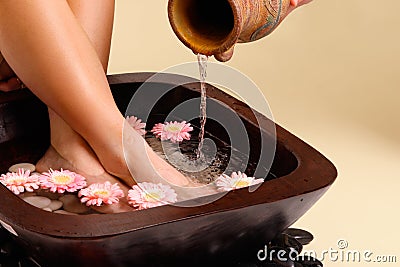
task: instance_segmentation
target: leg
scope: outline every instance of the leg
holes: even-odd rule
[[[41,160],[36,164],[38,171],[43,172],[50,168],[57,169],[64,168],[83,174],[87,179],[89,184],[100,182],[109,181],[113,183],[120,182],[105,171],[94,152],[84,139],[75,131],[59,116],[53,110],[49,108],[49,114],[51,133],[51,146]],[[88,36],[101,62],[105,72],[107,71],[111,40],[114,10],[114,1],[98,1],[76,0],[69,0],[68,3],[75,16]],[[117,205],[107,206],[96,208],[99,212],[113,213],[133,210],[124,199]],[[126,196],[129,188],[120,184]]]
[[[18,1],[0,1],[0,46],[5,57],[15,71],[34,93],[58,114],[89,143],[104,166],[108,171],[121,177],[128,183],[132,182],[124,160],[122,144],[122,132],[124,120],[113,101],[101,64],[89,40],[73,15],[66,2],[62,1],[37,1],[22,0]],[[157,158],[141,137],[132,129],[125,127],[124,138],[128,139],[132,145],[127,152],[129,158],[137,167],[133,171],[134,177],[145,177],[150,180],[160,175],[153,168],[153,163],[159,167],[161,176],[176,184],[182,185],[187,184],[188,180],[166,163]],[[25,68],[28,64],[32,68]],[[149,161],[148,153],[152,162]]]
[[[39,171],[44,171],[50,168],[59,168],[68,165],[70,169],[79,172],[84,172],[89,175],[96,176],[103,175],[104,177],[105,172],[97,157],[84,139],[76,132],[59,116],[51,109],[49,109],[49,114],[51,130],[51,146],[44,157],[36,164]],[[89,38],[100,60],[105,71],[107,70],[110,47],[113,21],[114,7],[114,1],[93,1],[71,0],[68,3],[72,11]]]

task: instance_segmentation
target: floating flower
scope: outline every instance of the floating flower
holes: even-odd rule
[[[86,188],[80,190],[77,196],[81,197],[81,203],[86,203],[87,206],[93,205],[94,206],[100,206],[103,204],[112,205],[110,204],[118,203],[120,198],[125,197],[123,192],[117,183],[112,184],[108,181],[104,183],[98,183],[92,184]]]
[[[43,173],[39,178],[40,184],[43,189],[48,189],[52,192],[64,193],[65,191],[70,192],[74,192],[85,187],[87,183],[86,182],[84,177],[76,173],[66,170],[61,169],[61,171],[55,170],[50,169],[49,172]]]
[[[227,191],[234,190],[242,188],[247,187],[261,183],[265,180],[263,179],[257,179],[253,177],[246,177],[248,176],[244,173],[238,172],[233,172],[230,177],[229,175],[223,174],[219,177],[215,181],[218,191]]]
[[[0,178],[0,182],[4,185],[15,194],[17,195],[24,192],[25,190],[29,192],[31,192],[34,190],[39,188],[39,177],[36,175],[31,175],[30,171],[19,168],[17,172],[10,172],[6,174],[2,174]]]
[[[143,120],[136,118],[138,117],[132,116],[127,116],[126,120],[128,121],[128,122],[132,127],[134,129],[141,135],[145,135],[146,133],[145,129],[146,125],[147,124],[141,121]]]
[[[164,185],[160,183],[158,184],[143,182],[133,186],[131,190],[129,190],[128,195],[128,201],[130,205],[139,210],[141,210],[155,207],[160,206],[167,204],[174,203],[177,201],[177,195],[173,189],[168,185]]]
[[[151,131],[156,137],[161,139],[161,141],[167,140],[171,140],[171,142],[176,143],[181,142],[184,140],[190,140],[190,136],[189,132],[193,130],[193,129],[190,125],[190,123],[186,123],[186,121],[179,122],[175,121],[173,122],[167,122],[164,124],[160,123],[155,125]]]

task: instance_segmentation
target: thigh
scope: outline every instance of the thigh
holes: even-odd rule
[[[108,63],[113,25],[115,0],[67,0],[68,3],[72,11],[83,28],[91,41],[105,69]]]

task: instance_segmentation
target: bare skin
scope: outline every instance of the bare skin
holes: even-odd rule
[[[2,53],[11,67],[31,90],[57,114],[88,143],[106,171],[122,179],[125,183],[130,185],[134,183],[131,175],[125,163],[122,136],[132,144],[125,152],[133,166],[138,166],[131,169],[133,176],[151,180],[158,180],[162,177],[174,184],[185,185],[189,184],[189,180],[167,163],[159,158],[148,146],[141,136],[129,127],[123,127],[125,122],[114,102],[104,73],[104,69],[90,40],[75,17],[66,1],[37,1],[21,0],[19,1],[1,1],[0,6],[0,45]],[[67,151],[60,152],[59,146],[57,152],[75,166],[83,160],[79,157],[79,161],[75,161],[71,155],[64,156]],[[52,145],[56,147],[56,141],[52,139]],[[75,138],[72,131],[69,138]],[[52,120],[57,121],[56,115]],[[28,29],[19,31],[14,29]],[[26,65],[32,66],[26,69]]]
[[[51,129],[51,147],[37,164],[37,170],[43,171],[62,168],[72,170],[86,176],[89,183],[109,181],[113,183],[119,181],[115,176],[119,177],[129,186],[135,183],[131,175],[140,181],[159,182],[165,180],[175,185],[184,186],[192,185],[189,180],[155,154],[148,146],[141,136],[128,126],[124,127],[125,121],[115,105],[104,74],[107,68],[110,46],[114,5],[114,1],[80,0],[44,1],[17,0],[19,1],[0,1],[0,48],[6,60],[0,63],[0,91],[10,91],[20,88],[20,83],[14,73],[40,98],[48,105]],[[124,200],[120,205],[102,208],[102,212],[119,212],[131,210]],[[308,0],[300,1],[292,0],[292,9],[310,1]],[[124,185],[123,190],[127,193],[128,187]],[[128,169],[124,157],[130,164]],[[128,145],[123,147],[123,142]]]
[[[47,152],[37,164],[37,169],[42,172],[56,165],[60,167],[67,168],[62,165],[68,165],[71,170],[84,172],[101,180],[100,177],[106,177],[110,180],[115,180],[103,168],[94,152],[85,140],[75,131],[59,116],[53,110],[49,108],[49,114],[51,129],[51,146]],[[92,44],[96,52],[105,72],[107,71],[111,39],[114,8],[114,1],[93,1],[69,0],[68,3],[76,18],[86,33]],[[95,26],[100,20],[103,27]]]
[[[37,171],[42,172],[52,169],[66,169],[74,171],[85,176],[89,184],[108,181],[112,183],[118,183],[118,179],[107,173],[99,161],[96,155],[87,142],[49,107],[49,115],[51,130],[51,146],[42,158],[36,165]],[[114,10],[114,1],[93,1],[71,0],[68,3],[72,11],[89,38],[101,62],[105,72],[107,70],[111,39]],[[101,212],[112,213],[132,210],[125,199],[121,199],[121,203],[110,206],[104,206],[96,209]],[[17,89],[19,85],[14,76],[5,83],[2,88]],[[2,74],[10,77],[13,73],[8,64],[4,64]],[[126,185],[119,183],[122,189],[126,195],[129,188]],[[97,24],[102,21],[102,28]]]
[[[37,164],[37,169],[41,172],[53,167],[54,164],[59,166],[67,165],[75,171],[84,171],[88,174],[93,176],[108,175],[100,163],[92,149],[82,137],[75,131],[59,116],[53,110],[49,108],[49,115],[51,130],[51,146],[49,150]],[[113,1],[93,1],[69,0],[68,3],[76,18],[86,33],[92,44],[96,52],[105,72],[107,71],[111,39],[114,9],[114,5]],[[102,21],[102,27],[94,26],[98,21]],[[66,161],[65,164],[60,164],[60,161]]]

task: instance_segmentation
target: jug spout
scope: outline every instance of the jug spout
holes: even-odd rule
[[[169,20],[173,30],[179,39],[196,54],[198,53],[210,56],[214,55],[217,60],[222,61],[227,61],[232,57],[235,44],[255,41],[267,35],[273,31],[284,18],[290,4],[290,0],[169,0],[168,5],[168,12]]]

